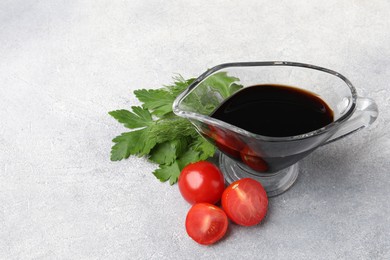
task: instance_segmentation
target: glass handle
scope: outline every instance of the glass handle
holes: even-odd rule
[[[369,126],[377,119],[378,115],[378,109],[377,105],[374,100],[369,98],[357,97],[357,104],[356,109],[352,116],[344,123],[328,141],[323,144],[324,145],[336,141],[357,131]]]

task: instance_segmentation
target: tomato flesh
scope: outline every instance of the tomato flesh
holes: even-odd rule
[[[220,240],[225,234],[227,230],[228,224],[228,219],[224,211],[216,206],[208,203],[197,203],[192,206],[187,215],[185,224],[187,233],[193,240],[200,244],[205,245],[209,245],[214,243]]]
[[[266,215],[268,207],[268,200],[266,192],[261,184],[257,181],[250,178],[245,178],[232,183],[225,190],[222,196],[221,203],[222,201],[222,206],[225,212],[230,219],[237,224],[245,226],[252,226],[258,224],[263,220]]]
[[[179,189],[184,199],[188,201],[191,204],[204,202],[207,203],[214,204],[220,201],[221,197],[225,187],[223,175],[217,166],[207,161],[201,161],[194,163],[190,164],[184,167],[179,177],[178,183]]]

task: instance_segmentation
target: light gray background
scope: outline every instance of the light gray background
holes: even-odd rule
[[[389,138],[390,66],[390,2],[385,0],[330,1],[150,1],[138,0],[134,1],[2,0],[0,4],[0,259],[240,259],[390,259],[390,142]],[[185,232],[184,222],[189,206],[181,197],[176,186],[161,183],[151,174],[156,166],[141,157],[113,163],[109,159],[111,139],[126,130],[107,115],[108,111],[138,105],[132,91],[141,88],[157,88],[170,83],[175,72],[187,77],[197,76],[210,66],[229,61],[259,61],[263,60],[287,60],[309,63],[333,69],[347,76],[359,88],[359,93],[374,98],[379,105],[380,117],[372,127],[343,140],[321,148],[303,160],[298,181],[287,193],[271,199],[268,217],[263,224],[250,228],[231,225],[226,239],[211,247],[200,246],[191,240]]]

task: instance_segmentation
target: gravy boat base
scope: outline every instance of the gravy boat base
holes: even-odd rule
[[[299,162],[292,165],[277,172],[271,173],[266,173],[262,174],[249,168],[244,165],[246,164],[239,163],[222,153],[220,153],[219,158],[219,165],[227,183],[230,184],[240,179],[245,178],[251,178],[256,180],[260,182],[266,191],[268,197],[271,197],[279,195],[288,190],[295,182],[298,177],[299,173]]]

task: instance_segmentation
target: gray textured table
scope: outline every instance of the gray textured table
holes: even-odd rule
[[[390,259],[390,142],[389,138],[390,100],[390,2],[385,0],[371,1],[161,1],[45,1],[2,0],[0,6],[0,259],[236,259],[240,257],[250,259]],[[331,68],[344,74],[356,85],[360,93],[374,98],[379,105],[380,117],[372,127],[343,140],[321,148],[302,161],[299,179],[290,191],[270,200],[269,215],[263,224],[250,228],[231,225],[226,239],[211,247],[201,246],[192,241],[185,232],[184,222],[189,206],[181,197],[176,186],[160,183],[151,173],[156,167],[141,157],[114,163],[109,160],[111,138],[125,130],[107,115],[108,111],[139,104],[131,91],[141,88],[157,88],[169,83],[174,72],[186,77],[197,76],[207,68],[227,61],[258,61],[262,60],[285,60],[305,62]]]

